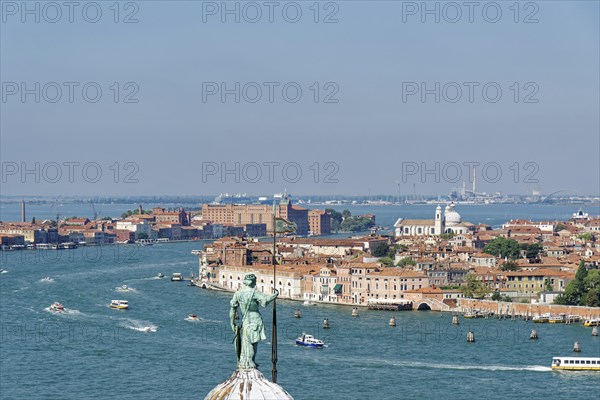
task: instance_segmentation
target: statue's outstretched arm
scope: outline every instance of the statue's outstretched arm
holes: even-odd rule
[[[263,307],[264,307],[273,301],[278,297],[279,293],[276,289],[274,289],[274,293],[272,295],[268,295],[258,292],[256,293],[255,297]]]

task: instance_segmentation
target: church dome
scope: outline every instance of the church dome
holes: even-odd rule
[[[225,381],[217,386],[206,396],[204,400],[293,400],[292,396],[288,393],[280,386],[267,380],[263,374],[258,369],[238,369]]]
[[[446,224],[447,226],[456,225],[461,223],[461,217],[459,213],[455,211],[454,204],[454,203],[449,204],[451,205],[446,206],[445,211],[445,218]]]

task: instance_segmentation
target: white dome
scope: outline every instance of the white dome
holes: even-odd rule
[[[263,374],[258,369],[238,369],[224,382],[215,387],[203,400],[294,400],[289,393],[288,393],[280,386],[267,380]]]
[[[461,217],[459,213],[455,211],[454,207],[454,203],[449,204],[451,205],[446,206],[445,213],[445,217],[446,225],[453,225],[460,224],[461,222]]]

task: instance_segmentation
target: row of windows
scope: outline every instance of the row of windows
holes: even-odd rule
[[[596,360],[565,360],[564,364],[594,364],[594,365],[598,363]]]

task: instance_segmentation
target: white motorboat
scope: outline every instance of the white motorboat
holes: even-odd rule
[[[64,307],[61,303],[57,302],[54,303],[49,306],[50,311],[58,312],[62,312],[65,311]]]
[[[322,348],[324,346],[324,342],[321,340],[315,338],[311,335],[305,334],[303,333],[300,337],[296,339],[295,343],[298,345],[308,347]]]
[[[163,278],[166,276],[161,272],[160,271],[157,275],[157,278]]]
[[[180,273],[173,273],[171,279],[171,281],[182,281],[184,280],[182,274]]]
[[[122,310],[128,309],[129,305],[127,300],[112,300],[109,306],[111,308]]]

